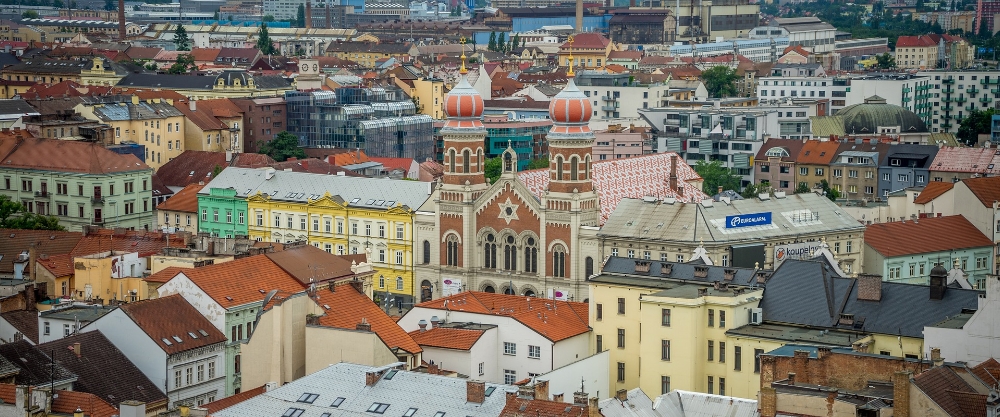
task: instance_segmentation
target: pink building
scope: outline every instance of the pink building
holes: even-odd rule
[[[652,153],[652,136],[648,127],[637,127],[633,125],[626,127],[619,125],[610,125],[607,130],[595,132],[596,140],[592,152],[596,161],[618,159],[644,155]]]

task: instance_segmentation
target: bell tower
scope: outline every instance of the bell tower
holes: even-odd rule
[[[572,52],[569,57],[568,81],[566,87],[550,101],[549,112],[553,125],[547,137],[549,144],[549,190],[553,197],[576,195],[582,197],[594,194],[592,179],[592,150],[595,140],[595,136],[588,126],[593,110],[589,99],[574,83],[573,59]],[[573,43],[572,36],[568,42]]]
[[[457,186],[462,187],[468,185],[474,188],[485,188],[486,184],[484,173],[485,155],[484,151],[486,130],[481,120],[484,108],[484,99],[468,82],[465,61],[466,57],[463,48],[460,82],[445,96],[444,103],[447,120],[441,131],[443,139],[443,162],[445,166],[443,181],[444,186]]]

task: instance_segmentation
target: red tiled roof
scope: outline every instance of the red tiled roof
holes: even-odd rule
[[[72,257],[68,254],[59,254],[57,255],[48,256],[47,259],[39,259],[36,263],[55,277],[62,277],[74,274],[74,266]]]
[[[0,137],[0,158],[7,169],[25,169],[84,174],[104,174],[152,170],[132,154],[119,154],[107,149],[101,144],[94,142],[82,142],[53,139],[31,138],[16,139],[8,136]],[[7,145],[21,143],[8,152],[3,152]]]
[[[1000,385],[1000,362],[993,358],[989,358],[989,359],[969,369],[976,375],[976,376],[988,386],[992,387],[995,386]]]
[[[905,47],[924,47],[937,46],[938,42],[928,36],[922,35],[917,36],[899,36],[896,43],[896,48]]]
[[[157,210],[163,210],[196,213],[198,208],[197,193],[206,185],[194,183],[196,184],[189,184],[156,207]]]
[[[327,161],[337,166],[343,166],[357,164],[371,161],[363,150],[358,149],[356,150],[343,152],[329,155]]]
[[[110,86],[85,86],[75,81],[69,80],[50,85],[44,84],[35,84],[20,96],[25,99],[40,99],[83,96],[88,96],[105,95],[114,88]]]
[[[954,188],[954,183],[950,182],[932,181],[926,185],[914,201],[915,204],[926,204],[950,190]]]
[[[801,45],[795,45],[793,46],[789,46],[784,49],[783,55],[793,51],[800,55],[804,57],[808,57],[811,53],[803,48]]]
[[[199,61],[203,61],[214,62],[220,53],[222,48],[203,48],[195,47],[197,48],[192,48],[190,53],[196,62]]]
[[[560,46],[560,50],[569,49],[577,50],[582,49],[603,49],[608,46],[611,41],[607,38],[600,34],[594,33],[582,33],[576,35],[573,40],[573,43],[566,42]]]
[[[930,369],[914,377],[912,383],[918,387],[929,399],[941,407],[947,415],[955,417],[976,417],[984,415],[986,394],[977,394],[977,390],[948,366],[938,366]],[[968,404],[962,404],[974,399],[970,395],[978,395],[982,397],[982,409],[976,409],[972,414],[967,414]]]
[[[800,151],[795,160],[797,164],[810,165],[829,165],[836,155],[841,142],[831,141],[807,140],[802,146]]]
[[[59,396],[53,401],[52,410],[57,413],[68,415],[72,415],[77,408],[83,410],[85,415],[89,417],[108,417],[115,416],[119,414],[118,410],[113,406],[102,399],[92,394],[82,392],[59,390],[55,393]],[[7,404],[12,405],[16,403],[16,386],[12,384],[0,383],[0,398]]]
[[[51,257],[70,253],[82,238],[82,234],[77,232],[35,230],[8,229],[0,229],[0,272],[7,273],[13,273],[13,263],[22,252],[27,252],[31,245],[35,245],[37,254]]]
[[[555,417],[559,416],[568,417],[573,417],[588,416],[588,406],[540,399],[531,400],[517,397],[507,401],[504,407],[500,412],[499,417],[522,417],[526,416],[539,417]]]
[[[201,407],[206,409],[208,414],[211,415],[217,412],[262,394],[266,391],[266,385],[248,390],[242,391],[239,393],[202,405]]]
[[[1000,174],[1000,156],[996,155],[996,149],[992,148],[983,148],[979,147],[971,148],[967,147],[963,148],[957,147],[943,147],[939,149],[932,162],[929,169],[933,171],[972,173],[979,173],[985,176],[994,176]]]
[[[179,273],[184,275],[221,306],[226,309],[232,307],[262,301],[268,291],[275,290],[293,292],[300,292],[305,288],[297,279],[278,266],[266,255],[256,255],[228,262],[196,268],[183,269]]]
[[[662,198],[673,197],[681,201],[690,202],[701,201],[708,198],[699,187],[687,182],[701,178],[681,157],[676,157],[677,165],[678,186],[683,188],[683,196],[678,196],[677,191],[669,188],[669,179],[674,153],[667,152],[615,160],[593,162],[592,167],[593,171],[592,182],[600,197],[601,211],[601,225],[605,222],[622,198],[642,198],[648,196],[658,196]],[[549,172],[545,168],[519,172],[518,177],[532,193],[539,197],[543,195],[549,184]]]
[[[162,48],[155,48],[145,47],[131,46],[124,52],[128,57],[135,60],[151,60],[155,58],[162,50]]]
[[[162,166],[157,171],[157,176],[168,186],[181,187],[194,183],[203,182],[208,183],[212,179],[211,174],[216,166],[224,168],[231,166],[237,167],[254,168],[264,167],[275,162],[272,158],[266,155],[247,153],[233,155],[232,162],[226,162],[226,152],[217,152],[186,150],[179,155]]]
[[[308,158],[304,159],[291,159],[281,162],[276,162],[269,165],[279,171],[290,169],[294,172],[305,172],[318,174],[337,175],[341,173],[346,176],[362,177],[364,175],[330,164],[329,162],[315,158]]]
[[[449,328],[444,328],[436,327],[426,331],[416,330],[408,333],[419,345],[423,346],[462,350],[470,350],[486,331],[480,330]]]
[[[468,291],[418,304],[415,307],[444,310],[447,302],[447,309],[453,311],[462,311],[480,314],[501,315],[513,318],[550,340],[557,342],[589,331],[589,314],[579,314],[588,312],[588,305],[584,303],[535,298],[514,295]],[[545,305],[551,305],[553,309],[548,309]],[[540,319],[538,313],[543,313]]]
[[[28,340],[34,344],[38,343],[38,312],[33,310],[16,310],[0,313],[0,316],[19,332]]]
[[[126,314],[165,352],[169,355],[215,344],[224,342],[228,339],[206,318],[180,295],[175,294],[163,297],[123,304],[119,307]],[[189,333],[193,333],[198,338],[193,338]],[[183,342],[178,342],[176,338],[180,338]],[[202,330],[208,335],[203,335]]]
[[[189,268],[180,267],[172,266],[166,268],[151,275],[143,279],[147,282],[160,283],[165,283],[174,277],[180,272],[186,269],[191,269]]]
[[[985,207],[992,207],[994,201],[1000,201],[1000,177],[982,177],[978,178],[963,179],[962,183],[968,187],[970,191],[974,194]]]
[[[69,254],[74,257],[90,255],[111,250],[126,252],[137,252],[140,257],[146,257],[160,252],[169,243],[170,247],[185,247],[182,236],[155,231],[127,231],[113,235],[113,231],[109,229],[98,229],[92,231],[86,236],[82,237]]]
[[[401,169],[408,172],[414,162],[414,160],[410,158],[401,158],[379,157],[372,157],[371,159],[372,161],[381,163],[385,168],[392,169]]]
[[[980,231],[962,215],[919,219],[917,222],[912,221],[881,223],[872,224],[867,227],[864,236],[865,243],[884,257],[889,257],[955,250],[960,249],[992,246],[993,242]]]
[[[138,89],[130,88],[114,87],[112,91],[114,94],[127,95],[135,95],[141,100],[151,100],[158,99],[171,100],[175,102],[186,99],[186,97],[172,90],[158,89]]]
[[[319,317],[319,324],[323,326],[345,329],[354,329],[364,320],[371,326],[371,330],[391,349],[398,347],[410,353],[417,353],[423,351],[410,335],[409,335],[373,301],[351,285],[338,285],[336,291],[322,290],[317,292],[317,303],[325,308],[329,306],[324,315]]]
[[[755,157],[755,161],[762,161],[766,162],[768,159],[766,153],[773,148],[778,147],[783,148],[788,151],[789,156],[779,158],[780,161],[787,162],[795,162],[796,158],[799,154],[803,145],[802,140],[792,139],[776,139],[772,138],[765,141]]]

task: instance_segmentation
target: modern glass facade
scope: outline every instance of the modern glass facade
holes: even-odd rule
[[[549,119],[543,121],[521,122],[484,122],[487,132],[484,149],[488,158],[498,157],[505,151],[508,145],[516,152],[518,160],[518,170],[525,170],[532,160],[548,157],[547,134],[553,125]],[[443,161],[443,139],[439,131],[444,123],[440,123],[435,126],[434,133],[437,142],[435,158],[439,163]]]
[[[298,136],[300,146],[318,148],[334,148],[363,149],[368,156],[413,158],[421,161],[428,157],[433,157],[433,123],[431,117],[417,114],[415,105],[397,89],[373,88],[338,88],[335,92],[323,91],[294,91],[286,93],[288,131]]]

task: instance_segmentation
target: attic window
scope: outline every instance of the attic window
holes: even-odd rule
[[[350,201],[351,205],[352,204],[356,203],[360,201],[360,198],[355,198]]]
[[[386,380],[391,380],[395,375],[398,371],[396,370],[390,370],[385,376],[383,379]]]
[[[402,417],[412,417],[417,410],[417,408],[409,408],[403,415]]]
[[[485,396],[488,397],[495,391],[496,387],[494,386],[489,386],[485,391]]]
[[[173,340],[177,342],[178,343],[182,343],[183,341],[180,337],[175,335],[176,336],[172,336]]]
[[[208,336],[208,333],[206,331],[199,329],[198,331],[201,336],[206,337]]]
[[[395,201],[388,201],[386,202],[386,206],[387,206],[391,207],[395,205]]]
[[[442,412],[440,411],[435,413],[434,417],[443,417],[445,416],[445,412]]]
[[[319,416],[322,417],[330,417],[331,415],[331,413],[323,413]]]
[[[189,336],[193,339],[198,339],[198,337],[195,333],[191,332],[188,332]]]
[[[307,393],[303,393],[298,399],[297,402],[311,404],[318,398],[318,394]]]
[[[160,339],[168,346],[171,346],[172,344],[169,339],[165,338]]]
[[[378,403],[376,402],[371,405],[367,411],[368,412],[370,412],[378,414],[382,414],[385,412],[389,405],[387,404],[382,403]]]
[[[343,397],[339,397],[335,399],[331,405],[331,407],[338,407],[344,402],[345,398]]]
[[[290,408],[287,410],[282,415],[282,417],[297,417],[301,416],[304,412],[305,411],[304,409],[294,408]]]
[[[369,199],[368,201],[367,199],[366,205],[371,205],[373,204],[375,200],[373,199]]]

